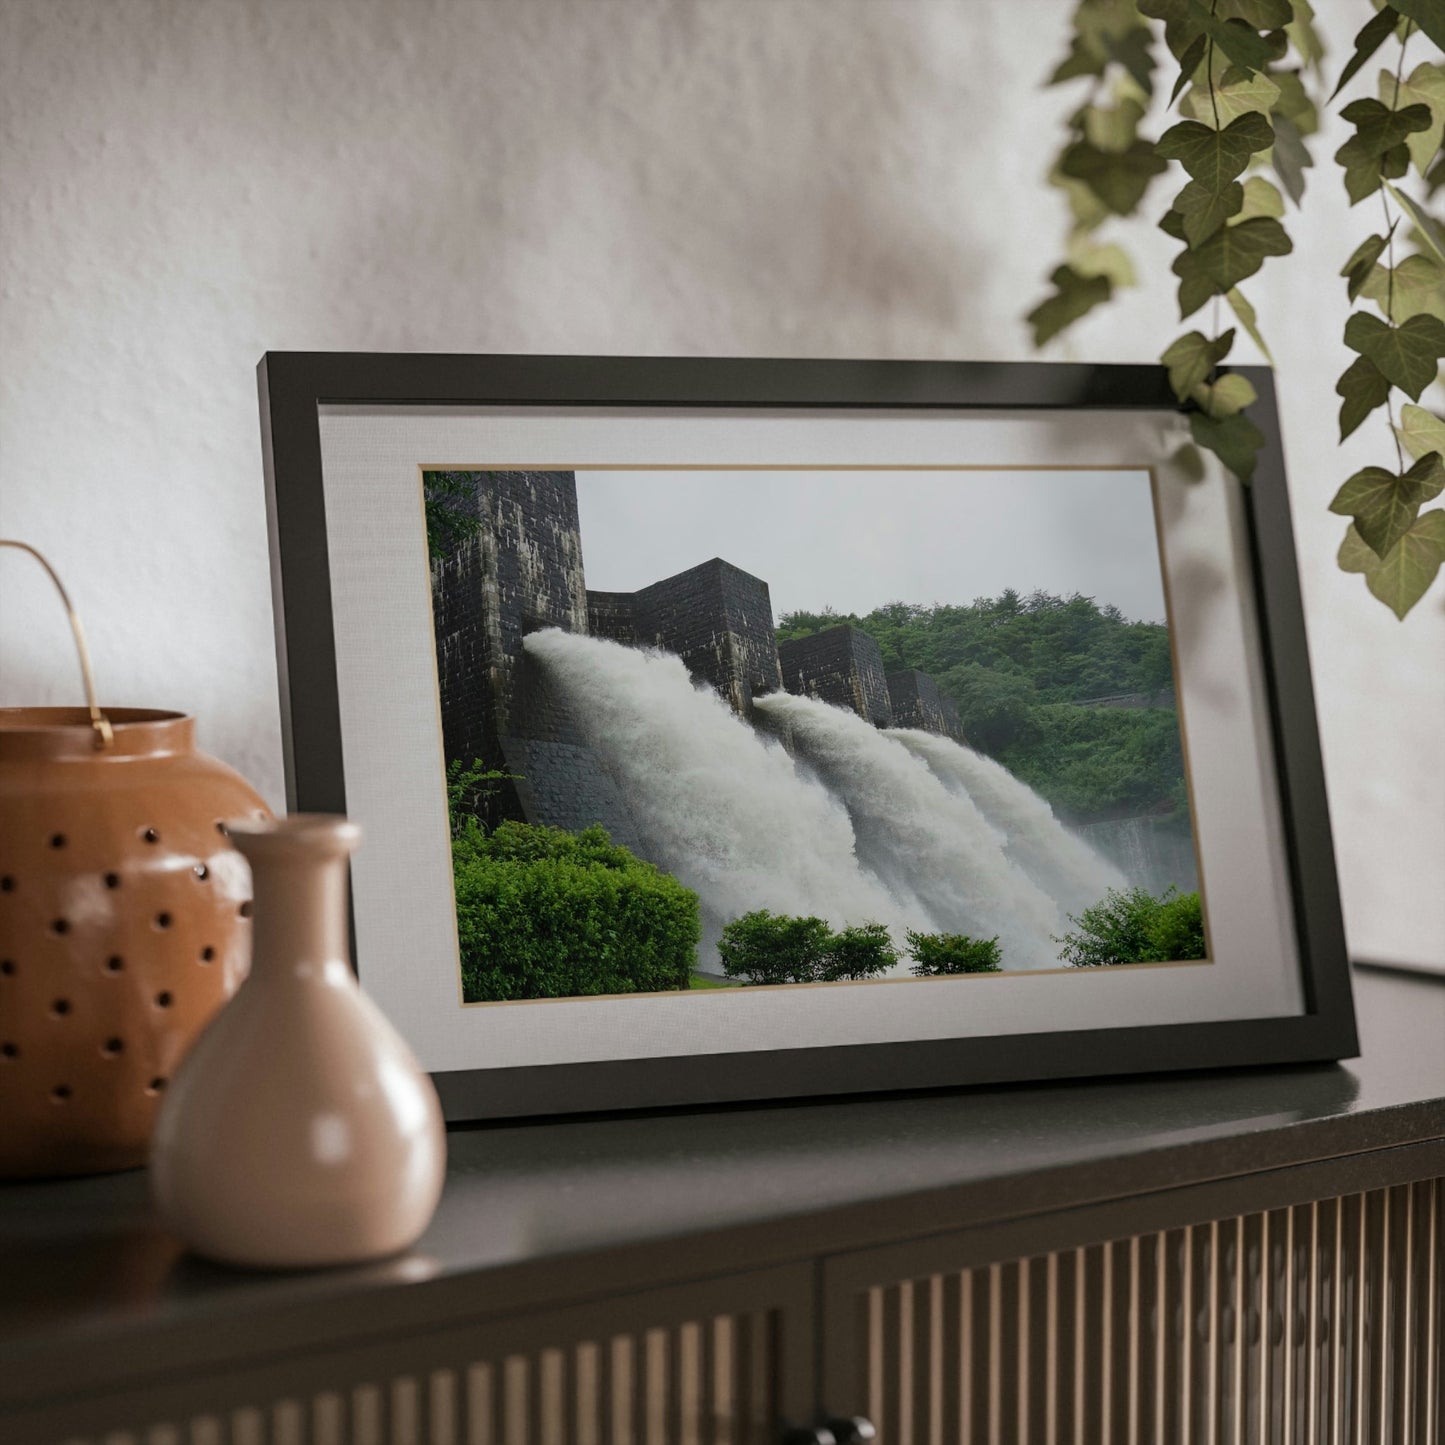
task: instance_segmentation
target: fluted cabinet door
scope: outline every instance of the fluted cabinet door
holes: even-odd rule
[[[815,1380],[813,1270],[806,1265],[755,1271],[558,1309],[478,1320],[323,1354],[257,1362],[198,1378],[178,1380],[161,1372],[154,1387],[63,1404],[21,1417],[0,1418],[0,1440],[27,1445],[774,1445],[786,1421],[811,1416]]]
[[[871,1419],[880,1445],[989,1445],[1016,1442],[1067,1445],[1441,1445],[1445,1180],[1435,1178],[991,1262],[979,1238],[938,1241],[829,1262],[825,1293],[829,1329],[823,1390],[829,1411]],[[927,1269],[889,1278],[888,1259],[906,1266],[908,1254]]]

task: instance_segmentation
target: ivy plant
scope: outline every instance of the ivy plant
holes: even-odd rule
[[[1036,346],[1043,346],[1137,277],[1120,243],[1097,235],[1109,219],[1139,214],[1155,178],[1172,170],[1181,183],[1158,224],[1181,247],[1172,264],[1181,321],[1208,316],[1167,345],[1161,357],[1197,444],[1213,452],[1246,484],[1264,438],[1247,412],[1257,395],[1246,377],[1222,368],[1242,327],[1269,359],[1254,307],[1240,288],[1271,259],[1291,253],[1285,199],[1300,208],[1312,159],[1307,143],[1320,124],[1312,88],[1325,53],[1308,0],[1079,0],[1067,55],[1048,79],[1056,86],[1087,77],[1090,93],[1070,118],[1068,138],[1049,179],[1066,193],[1071,214],[1066,260],[1052,273],[1053,291],[1028,314]],[[1445,421],[1419,404],[1445,356],[1445,231],[1427,210],[1445,175],[1445,69],[1432,57],[1406,73],[1405,52],[1414,34],[1445,50],[1445,2],[1404,0],[1388,5],[1357,0],[1367,13],[1331,98],[1332,102],[1387,41],[1399,43],[1395,66],[1379,73],[1378,95],[1350,99],[1340,112],[1354,132],[1335,155],[1352,206],[1379,195],[1384,226],[1357,246],[1342,268],[1350,300],[1372,304],[1349,317],[1343,340],[1351,358],[1338,383],[1341,441],[1383,407],[1393,430],[1396,466],[1364,468],[1340,486],[1330,507],[1351,520],[1338,557],[1342,569],[1363,574],[1370,591],[1403,618],[1429,587],[1445,559],[1445,510],[1428,506],[1445,491]],[[1141,133],[1160,68],[1156,48],[1160,30],[1175,71],[1168,105],[1180,115],[1153,143]],[[1221,327],[1221,306],[1230,308],[1234,324]],[[1395,391],[1410,399],[1396,414]]]
[[[1064,193],[1071,217],[1064,260],[1051,273],[1052,292],[1027,315],[1036,348],[1044,345],[1123,288],[1137,284],[1133,260],[1118,242],[1101,240],[1099,233],[1111,220],[1136,215],[1154,179],[1168,168],[1139,129],[1153,94],[1153,73],[1157,66],[1152,29],[1132,0],[1080,0],[1075,13],[1069,51],[1049,78],[1049,85],[1065,85],[1082,78],[1090,82],[1085,100],[1069,117],[1067,139],[1049,175],[1049,182]]]
[[[1418,404],[1437,376],[1445,350],[1445,236],[1424,207],[1441,182],[1439,159],[1445,127],[1445,69],[1437,59],[1423,60],[1407,73],[1405,59],[1416,34],[1445,50],[1445,5],[1406,0],[1382,7],[1362,26],[1335,90],[1338,96],[1379,50],[1393,40],[1399,48],[1378,76],[1377,95],[1352,98],[1340,112],[1354,132],[1335,154],[1352,207],[1379,197],[1382,228],[1360,242],[1341,268],[1350,302],[1368,301],[1377,310],[1356,309],[1345,322],[1344,343],[1355,356],[1338,381],[1340,440],[1354,433],[1377,409],[1384,408],[1393,434],[1394,466],[1369,465],[1348,478],[1334,495],[1330,510],[1350,519],[1337,559],[1344,571],[1361,573],[1370,592],[1403,618],[1431,586],[1445,558],[1445,509],[1429,506],[1445,489],[1445,421]],[[1423,199],[1405,189],[1412,175],[1424,188]],[[1397,418],[1395,392],[1403,393]]]

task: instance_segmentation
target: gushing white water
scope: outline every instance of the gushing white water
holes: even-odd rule
[[[905,927],[928,928],[929,920],[891,894],[877,876],[860,866],[848,812],[820,783],[801,774],[784,748],[747,725],[707,684],[694,685],[679,657],[551,629],[526,636],[523,647],[539,664],[603,765],[617,778],[654,861],[696,892],[715,926],[755,909],[820,916],[835,927],[875,920],[888,926],[901,944]]]
[[[1074,915],[1102,899],[1108,889],[1128,886],[1123,873],[1061,824],[1046,801],[996,761],[950,739],[915,729],[892,729],[887,732],[925,762],[948,789],[971,800],[1002,835],[1008,856],[1068,913]]]
[[[999,936],[1004,968],[1057,967],[1057,948],[1051,936],[1063,933],[1063,918],[1054,901],[1005,856],[1001,838],[967,794],[947,787],[922,759],[903,744],[847,710],[804,697],[775,692],[754,704],[765,717],[788,731],[796,748],[847,807],[852,820],[860,859],[891,887],[911,889],[942,930],[984,937]]]

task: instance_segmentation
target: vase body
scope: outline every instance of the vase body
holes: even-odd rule
[[[144,1164],[157,1111],[182,1055],[242,979],[249,952],[250,879],[223,826],[226,820],[269,816],[263,800],[237,773],[194,749],[194,719],[175,712],[112,710],[113,744],[101,750],[85,708],[0,708],[0,1177],[102,1172]]]
[[[279,1268],[340,1264],[392,1254],[412,1244],[428,1223],[438,1201],[445,1171],[445,1131],[435,1090],[396,1031],[359,987],[348,958],[347,860],[359,837],[357,826],[329,815],[298,816],[233,828],[233,839],[251,865],[255,901],[252,967],[236,995],[196,1042],[168,1090],[157,1126],[152,1157],[153,1195],[169,1226],[197,1253],[237,1266]]]

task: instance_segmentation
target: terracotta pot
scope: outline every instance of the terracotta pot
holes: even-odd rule
[[[256,930],[251,972],[235,997],[204,1033],[179,1069],[158,1121],[152,1160],[153,1195],[167,1223],[194,1251],[225,1263],[256,1267],[334,1265],[392,1254],[411,1245],[426,1227],[439,1199],[445,1170],[445,1131],[435,1089],[391,1024],[360,988],[348,959],[348,857],[361,830],[341,817],[296,814],[283,820],[237,823],[232,836],[253,870]]]
[[[223,826],[225,819],[268,817],[264,801],[237,773],[194,748],[194,718],[173,712],[115,709],[108,712],[112,743],[98,747],[93,714],[84,708],[0,708],[0,1151],[0,1176],[101,1172],[142,1165],[163,1093],[191,1042],[240,982],[249,953],[249,877]]]

